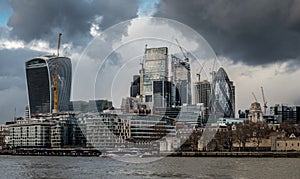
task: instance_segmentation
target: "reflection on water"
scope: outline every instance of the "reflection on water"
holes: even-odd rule
[[[300,174],[299,167],[300,159],[295,158],[184,158],[172,157],[166,158],[150,163],[137,164],[133,163],[125,163],[110,158],[90,157],[57,157],[35,156],[0,156],[0,178],[299,178]]]

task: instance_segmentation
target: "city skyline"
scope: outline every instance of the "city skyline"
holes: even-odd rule
[[[74,70],[81,54],[89,41],[111,26],[123,21],[138,17],[163,17],[176,20],[193,28],[204,37],[218,55],[220,62],[236,86],[236,109],[249,109],[251,104],[254,100],[251,94],[252,90],[262,105],[262,99],[260,91],[260,86],[264,87],[269,106],[279,103],[300,104],[299,86],[296,82],[300,73],[298,69],[299,63],[299,20],[299,11],[300,3],[296,1],[281,2],[265,1],[261,3],[250,2],[237,4],[240,6],[225,6],[225,2],[193,1],[183,4],[179,1],[170,2],[163,0],[152,3],[145,1],[133,1],[129,3],[118,1],[108,5],[105,1],[90,1],[76,2],[66,1],[59,3],[52,1],[41,2],[37,1],[31,1],[31,5],[25,1],[1,1],[1,7],[6,9],[0,16],[0,39],[1,43],[0,50],[1,59],[0,63],[0,117],[1,123],[12,120],[15,106],[18,116],[23,116],[27,102],[24,62],[29,59],[38,56],[55,53],[57,32],[63,32],[62,53],[72,59]],[[141,24],[137,24],[131,19],[125,31],[116,35],[119,36],[147,30]],[[192,45],[185,39],[178,38],[182,46],[186,49],[190,49]],[[78,7],[85,9],[77,16],[73,12],[78,11]],[[194,16],[200,18],[191,18],[186,11],[191,11]],[[69,7],[66,12],[55,6]],[[139,55],[143,53],[144,48],[140,47]],[[108,48],[113,49],[112,44],[107,44]],[[179,48],[173,44],[172,49]],[[161,32],[163,37],[166,32]],[[110,16],[114,11],[114,17]],[[31,15],[27,15],[31,10]],[[56,16],[52,14],[61,14]]]

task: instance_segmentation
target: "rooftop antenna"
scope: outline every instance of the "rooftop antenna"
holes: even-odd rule
[[[14,109],[14,116],[13,119],[15,123],[17,118],[16,115],[16,106]]]
[[[56,58],[55,69],[55,75],[52,76],[53,86],[54,102],[53,113],[57,113],[58,111],[58,69],[59,65],[58,62],[59,56],[60,44],[62,33],[59,33],[58,42],[57,54]]]

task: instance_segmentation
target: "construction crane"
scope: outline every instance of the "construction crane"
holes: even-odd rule
[[[253,91],[252,94],[255,100],[256,103],[257,101],[257,99]]]
[[[198,78],[198,82],[200,82],[200,76],[206,62],[206,60],[201,67],[199,71],[200,72],[196,74]]]
[[[140,62],[141,67],[140,74],[140,94],[139,94],[142,101],[145,99],[143,99],[144,95],[143,97],[144,91],[143,93],[144,87],[144,77],[145,71],[144,67],[146,59],[147,45],[146,43],[145,46],[144,55]]]
[[[262,86],[261,85],[261,89],[263,101],[264,107],[263,105],[264,109],[264,115],[266,115],[266,109],[268,108],[267,103],[265,99],[264,91]]]
[[[180,48],[181,52],[184,57],[184,61],[187,62],[189,62],[189,60],[185,54],[182,47],[181,46],[178,41],[176,37],[175,40],[176,41],[179,48]]]
[[[54,104],[53,111],[51,112],[56,113],[58,112],[58,68],[59,66],[58,61],[59,57],[60,43],[62,34],[60,33],[59,32],[58,43],[57,54],[56,58],[55,67],[55,75],[52,75],[53,87],[53,95],[54,99],[53,97]]]
[[[186,96],[187,98],[186,100],[189,105],[191,102],[191,98],[188,96],[192,94],[189,94],[189,90],[188,89],[190,89],[191,81],[191,72],[189,60],[187,56],[184,52],[182,47],[180,45],[177,39],[175,38],[176,41],[178,46],[179,47],[181,51],[183,56],[184,56],[184,61],[180,60],[179,63],[184,66],[187,70],[187,87],[186,85],[187,89],[187,92]]]

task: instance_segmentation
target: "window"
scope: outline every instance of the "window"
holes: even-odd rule
[[[146,102],[152,102],[152,95],[146,95]]]

